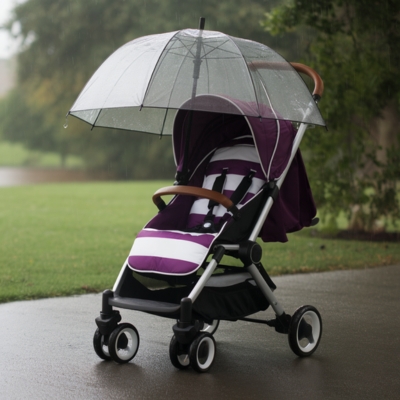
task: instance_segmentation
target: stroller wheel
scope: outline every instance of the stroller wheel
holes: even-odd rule
[[[207,324],[205,323],[203,328],[201,331],[201,332],[208,333],[211,335],[213,335],[217,330],[219,326],[220,320],[213,320],[211,324]]]
[[[179,369],[186,369],[189,367],[190,363],[188,352],[189,352],[189,346],[180,344],[174,335],[171,340],[169,348],[169,354],[171,362],[173,366]]]
[[[93,341],[93,346],[96,353],[101,359],[106,360],[111,360],[108,347],[108,337],[106,337],[100,333],[99,329],[97,329],[94,334]]]
[[[322,319],[317,309],[312,306],[303,306],[296,310],[290,322],[288,338],[290,347],[295,354],[301,357],[310,356],[317,348],[319,344],[322,332]]]
[[[111,358],[116,362],[121,364],[126,363],[133,359],[138,351],[139,345],[139,335],[137,329],[132,325],[128,323],[122,323],[115,328],[110,335],[108,347]]]
[[[213,364],[215,358],[216,352],[216,344],[215,340],[211,334],[207,333],[200,333],[195,339],[190,346],[189,354],[190,364],[192,368],[198,372],[207,372]]]

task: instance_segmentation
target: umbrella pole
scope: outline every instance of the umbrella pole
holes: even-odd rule
[[[188,162],[190,143],[192,123],[193,115],[193,110],[189,110],[187,129],[184,152],[182,171],[178,171],[176,176],[177,184],[186,185],[189,179]],[[197,87],[197,83],[199,78],[200,72],[200,68],[202,61],[200,55],[201,55],[202,35],[205,25],[205,18],[201,17],[199,21],[199,36],[197,40],[196,56],[194,62],[193,79],[192,94],[191,98],[192,100],[196,97]]]

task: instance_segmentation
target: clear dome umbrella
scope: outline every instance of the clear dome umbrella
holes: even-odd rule
[[[177,110],[187,107],[192,110],[231,114],[240,113],[246,116],[287,120],[314,125],[325,125],[316,103],[302,78],[291,64],[267,46],[253,41],[237,38],[218,32],[204,30],[204,20],[201,20],[200,29],[189,29],[142,37],[129,42],[117,50],[101,65],[88,82],[68,113],[88,123],[94,127],[106,127],[164,135],[172,134],[172,126]],[[246,106],[239,111],[237,107],[230,107],[228,102],[210,104],[203,95],[212,95],[243,102]]]

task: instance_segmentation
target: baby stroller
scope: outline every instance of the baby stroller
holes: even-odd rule
[[[171,363],[178,369],[192,368],[199,372],[209,371],[216,353],[216,343],[213,336],[221,320],[234,321],[241,320],[266,324],[280,333],[288,335],[290,348],[300,357],[309,356],[317,349],[322,333],[321,316],[315,307],[307,305],[299,308],[289,316],[274,295],[275,285],[261,264],[262,248],[256,241],[259,236],[264,241],[287,241],[286,234],[317,223],[316,211],[302,158],[298,148],[306,128],[304,123],[297,132],[290,121],[243,116],[247,104],[222,96],[206,95],[195,98],[209,106],[211,111],[190,111],[190,101],[176,113],[173,131],[173,147],[177,170],[175,185],[159,189],[152,198],[159,211],[137,236],[112,290],[103,292],[101,314],[96,319],[97,329],[93,337],[94,350],[100,358],[125,364],[134,358],[139,348],[139,332],[130,323],[121,323],[121,314],[113,307],[139,311],[175,320],[169,351]],[[252,314],[266,310],[271,305],[276,317],[270,320],[250,318]],[[212,112],[214,106],[223,104],[238,111],[230,114]],[[308,67],[296,66],[312,76],[320,86],[320,78]],[[174,195],[167,205],[161,198],[166,195]],[[190,146],[187,141],[188,124],[191,126]]]

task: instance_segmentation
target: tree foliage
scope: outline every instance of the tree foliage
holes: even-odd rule
[[[327,0],[311,1],[293,0],[267,14],[263,24],[268,31],[277,34],[295,30],[300,35],[307,29],[312,29],[312,40],[304,60],[318,71],[324,80],[326,89],[321,105],[322,112],[327,120],[329,131],[317,130],[308,132],[305,143],[310,166],[309,172],[317,203],[327,211],[335,215],[343,209],[353,218],[353,227],[372,229],[377,218],[400,219],[398,184],[400,173],[400,118],[399,114],[400,92],[400,2],[393,0],[372,1],[362,0]]]
[[[106,169],[121,176],[129,178],[171,178],[174,174],[173,160],[170,138],[163,139],[119,131],[95,129],[91,131],[87,124],[76,124],[69,119],[69,129],[63,130],[64,117],[89,78],[106,58],[121,45],[140,36],[198,26],[199,16],[206,16],[206,29],[224,31],[230,34],[260,41],[270,36],[260,27],[259,20],[266,8],[275,4],[278,0],[235,0],[231,1],[197,0],[122,0],[118,1],[100,0],[28,0],[15,8],[14,15],[7,28],[24,40],[18,59],[18,86],[15,93],[11,94],[3,108],[7,110],[8,118],[0,123],[4,136],[9,139],[22,141],[31,148],[51,149],[64,154],[74,153],[83,156],[89,167]],[[48,141],[41,140],[47,136]]]

